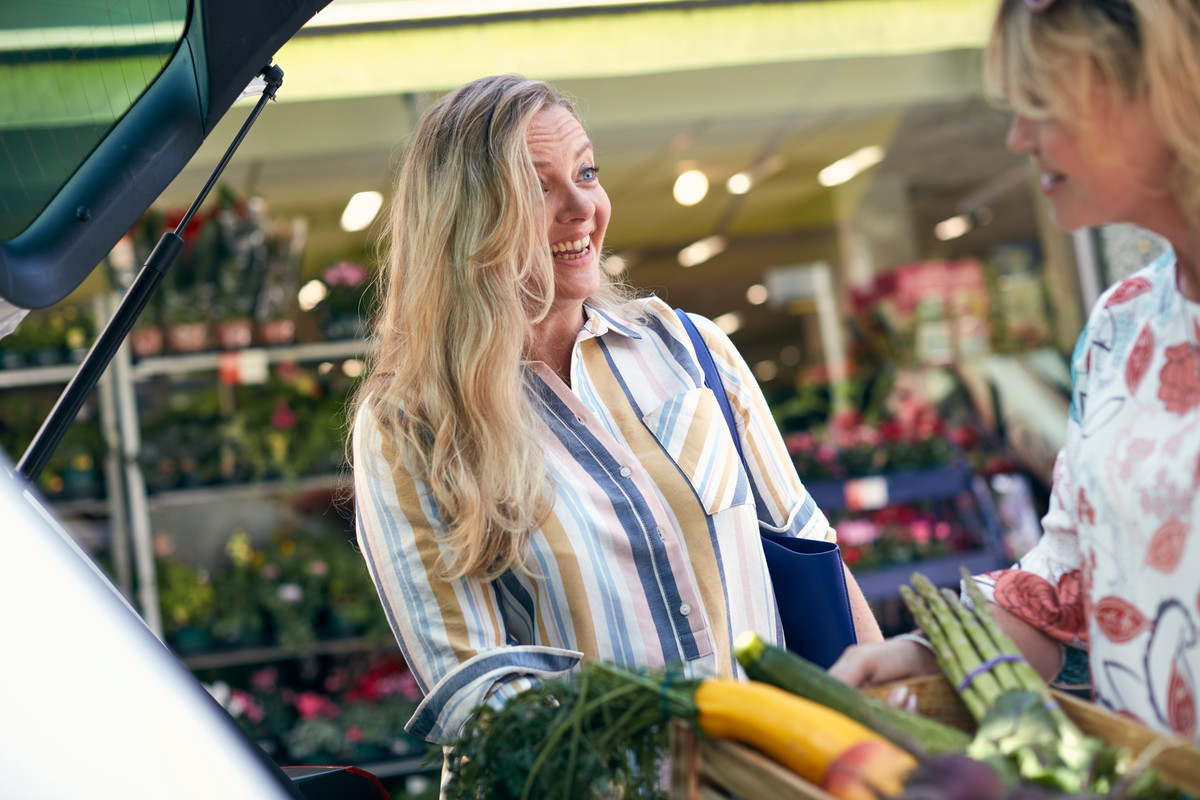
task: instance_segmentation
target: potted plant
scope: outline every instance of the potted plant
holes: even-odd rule
[[[173,542],[169,535],[161,534],[154,539],[159,602],[166,638],[177,652],[194,652],[208,648],[211,643],[210,628],[215,605],[215,592],[207,570],[185,562],[175,556]]]
[[[324,326],[327,339],[362,339],[365,335],[366,298],[369,285],[367,269],[359,263],[348,260],[340,260],[323,271],[321,278],[327,292],[319,307],[324,313]]]

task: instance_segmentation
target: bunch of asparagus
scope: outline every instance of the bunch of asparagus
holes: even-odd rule
[[[988,612],[986,599],[968,572],[963,570],[963,583],[969,603],[965,605],[954,591],[937,589],[925,576],[914,574],[911,587],[901,586],[902,598],[935,651],[940,667],[978,723],[977,733],[966,751],[971,757],[987,762],[1014,778],[1041,784],[1064,792],[1106,794],[1117,792],[1130,796],[1162,796],[1162,787],[1149,772],[1124,777],[1126,762],[1123,752],[1094,737],[1086,736],[1059,706],[1047,686]]]

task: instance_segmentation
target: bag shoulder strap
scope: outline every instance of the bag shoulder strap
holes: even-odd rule
[[[692,342],[700,366],[704,375],[704,383],[715,395],[723,416],[732,435],[734,443],[744,467],[746,466],[744,456],[733,413],[719,373],[713,360],[709,348],[694,323],[685,311],[676,307],[675,312]]]

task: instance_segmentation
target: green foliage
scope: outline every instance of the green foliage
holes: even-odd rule
[[[451,779],[446,792],[446,800],[498,800],[534,798],[665,798],[659,779],[668,744],[668,727],[671,717],[694,718],[696,711],[691,699],[697,682],[673,679],[670,674],[630,671],[597,660],[586,661],[574,681],[562,679],[547,682],[540,690],[527,691],[508,701],[500,712],[483,706],[452,746]]]

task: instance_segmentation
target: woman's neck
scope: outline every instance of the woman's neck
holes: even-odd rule
[[[566,384],[570,385],[570,364],[575,341],[585,321],[581,304],[566,312],[553,311],[534,328],[534,343],[531,350],[530,358],[544,363],[562,379]]]

